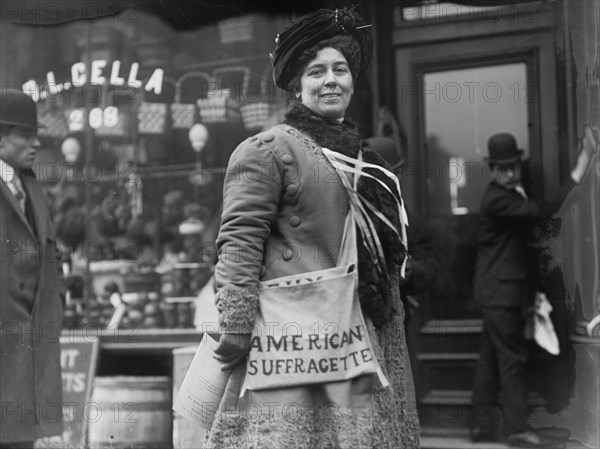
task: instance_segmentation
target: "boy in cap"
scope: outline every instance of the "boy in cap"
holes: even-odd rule
[[[475,279],[475,293],[483,308],[483,331],[480,357],[474,377],[473,400],[477,425],[470,434],[473,441],[492,441],[498,439],[493,425],[499,406],[502,414],[503,431],[510,446],[529,447],[553,447],[544,444],[540,436],[527,425],[527,391],[525,383],[525,368],[528,355],[524,333],[527,317],[526,311],[533,306],[535,287],[533,282],[537,268],[533,257],[528,248],[528,237],[531,225],[537,220],[552,213],[560,204],[570,188],[581,183],[598,145],[598,138],[586,124],[577,163],[557,204],[551,205],[529,199],[521,183],[523,150],[518,148],[514,136],[507,133],[496,134],[488,140],[488,161],[492,180],[483,196],[480,211],[481,226],[479,236],[479,249]]]
[[[0,96],[0,241],[2,245],[2,259],[0,273],[0,312],[2,337],[0,341],[0,448],[32,449],[36,439],[62,434],[62,388],[59,339],[62,325],[65,286],[61,268],[60,255],[56,247],[46,198],[32,171],[36,150],[40,144],[37,135],[38,126],[36,105],[31,97],[19,91],[1,91]]]

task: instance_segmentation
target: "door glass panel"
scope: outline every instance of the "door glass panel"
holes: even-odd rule
[[[474,316],[476,309],[472,289],[477,250],[477,235],[479,203],[490,178],[484,157],[487,153],[487,141],[491,135],[501,132],[508,132],[514,135],[520,148],[525,151],[525,158],[529,153],[529,132],[528,123],[526,63],[515,63],[427,73],[424,77],[424,92],[427,172],[426,177],[427,202],[429,219],[440,234],[444,258],[432,294],[432,312],[429,318],[456,319]]]

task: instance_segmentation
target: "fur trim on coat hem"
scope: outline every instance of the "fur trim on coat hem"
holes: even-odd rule
[[[220,333],[251,333],[255,323],[259,300],[258,288],[254,286],[247,286],[243,287],[232,284],[226,284],[217,292],[216,301],[216,305],[219,315]]]
[[[265,403],[261,392],[247,392],[242,399],[239,395],[246,367],[242,365],[232,372],[227,388],[204,446],[205,449],[418,449],[420,445],[418,416],[415,401],[414,389],[404,332],[402,309],[400,305],[400,313],[378,331],[369,318],[365,321],[374,352],[390,384],[390,388],[384,388],[376,382],[370,408],[352,408],[324,401],[320,384],[304,387],[293,387],[291,400],[286,388],[270,390]]]

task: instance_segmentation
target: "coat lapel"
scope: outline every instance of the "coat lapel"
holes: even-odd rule
[[[0,178],[0,194],[2,197],[2,203],[5,204],[14,209],[15,215],[21,220],[23,225],[33,234],[35,235],[34,231],[30,224],[25,215],[21,210],[17,201],[9,188],[4,181]]]
[[[35,230],[39,242],[45,243],[47,236],[47,210],[46,212],[47,206],[46,199],[43,192],[35,180],[33,176],[23,176],[22,182],[27,193],[31,213],[34,222],[31,226],[35,226]]]

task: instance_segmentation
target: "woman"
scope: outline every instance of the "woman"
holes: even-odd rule
[[[216,268],[217,298],[221,335],[215,356],[232,372],[207,442],[207,448],[419,448],[418,423],[412,395],[412,382],[402,323],[403,311],[398,288],[406,252],[403,242],[403,209],[397,183],[382,171],[367,164],[385,165],[378,154],[361,149],[361,138],[355,126],[344,117],[357,80],[370,59],[372,41],[370,29],[354,11],[322,9],[295,20],[278,36],[272,57],[275,83],[289,92],[292,101],[284,123],[244,141],[231,156],[225,181],[222,220],[218,238],[219,261]],[[336,268],[352,239],[348,235],[357,236],[352,248],[358,255],[358,298],[377,368],[369,373],[330,382],[297,382],[279,388],[245,389],[253,370],[252,357],[259,348],[250,336],[256,321],[265,312],[261,288],[269,281]],[[349,172],[364,165],[362,175],[345,176],[340,167]],[[359,220],[358,210],[369,216],[366,220]],[[354,180],[359,194],[351,194]],[[360,232],[352,233],[355,222]],[[354,161],[348,165],[338,160]],[[290,322],[300,318],[289,316]],[[250,350],[250,362],[245,363]]]

